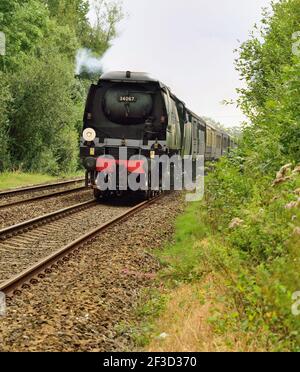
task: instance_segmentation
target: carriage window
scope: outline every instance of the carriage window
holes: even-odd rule
[[[211,147],[212,145],[212,133],[211,129],[207,128],[207,146]]]
[[[198,130],[199,134],[199,149],[198,153],[200,154],[204,154],[205,152],[205,132],[201,130]]]
[[[214,131],[212,131],[212,145],[215,149],[216,145],[216,132]]]

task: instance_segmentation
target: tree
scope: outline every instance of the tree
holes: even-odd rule
[[[88,19],[89,5],[89,0],[44,0],[45,3],[50,13],[50,17],[55,19],[58,25],[63,26],[68,26],[70,30],[74,30],[79,42],[79,43],[86,38],[90,30],[91,26]]]
[[[8,84],[4,74],[0,71],[0,172],[6,169],[9,165],[9,161],[8,144],[9,140],[8,133],[8,120],[7,113],[8,107],[11,102],[11,97]]]
[[[14,100],[11,115],[11,121],[9,133],[11,157],[16,168],[45,172],[56,174],[75,170],[77,155],[77,134],[75,127],[76,120],[73,102],[71,98],[73,69],[63,57],[52,54],[38,60],[32,57],[27,57],[27,62],[23,69],[15,74],[11,84]]]
[[[123,19],[124,15],[122,9],[121,3],[119,1],[93,0],[91,0],[91,8],[95,17],[94,24],[87,37],[89,38],[85,40],[84,46],[85,46],[98,54],[102,54],[110,47],[110,43],[112,39],[116,36],[116,27],[119,22]]]
[[[274,171],[284,162],[300,162],[300,86],[299,82],[300,64],[300,57],[293,54],[293,40],[292,35],[299,30],[300,18],[300,0],[281,0],[272,4],[272,13],[264,12],[263,25],[260,29],[256,26],[255,31],[250,40],[240,46],[239,52],[240,57],[236,62],[237,68],[245,84],[245,88],[240,89],[239,105],[253,123],[244,130],[244,138],[245,150],[253,167],[264,171]]]
[[[94,53],[101,54],[105,52],[116,33],[116,24],[121,18],[121,7],[114,1],[104,2],[100,1],[103,19],[95,25],[91,25],[88,18],[89,4],[88,0],[0,0],[0,30],[5,33],[7,44],[6,55],[0,59],[0,172],[10,164],[13,168],[54,173],[74,171],[78,163],[78,135],[82,127],[83,108],[86,97],[86,89],[87,81],[74,78],[74,64],[77,51],[80,47],[92,48]]]
[[[28,0],[23,2],[14,0],[1,0],[0,5],[1,23],[0,27],[1,31],[5,33],[6,37],[6,56],[2,59],[2,63],[0,67],[2,70],[13,71],[23,64],[23,58],[34,51],[37,43],[43,39],[47,26],[48,19],[47,16],[47,10],[36,0]]]
[[[70,29],[75,30],[76,35],[81,46],[91,50],[98,55],[104,53],[110,45],[111,40],[116,36],[116,24],[121,21],[123,17],[122,7],[120,2],[112,0],[108,1],[104,0],[91,0],[90,2],[86,0],[44,0],[50,13],[51,18],[55,19],[60,26],[67,25]],[[88,14],[90,9],[95,17],[95,21],[92,25],[89,21]]]

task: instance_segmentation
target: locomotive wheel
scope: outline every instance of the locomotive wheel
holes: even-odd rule
[[[150,200],[152,196],[151,190],[151,186],[150,182],[151,178],[150,173],[148,175],[148,179],[146,179],[146,184],[145,182],[146,190],[144,192],[144,196],[145,200]]]
[[[150,200],[151,198],[151,191],[149,190],[145,191],[144,194],[145,200]]]
[[[103,195],[102,194],[100,190],[96,189],[94,189],[94,196],[97,201],[100,201],[101,200]]]
[[[110,193],[106,191],[107,192],[103,192],[97,189],[94,189],[94,196],[97,201],[105,201],[110,199]]]

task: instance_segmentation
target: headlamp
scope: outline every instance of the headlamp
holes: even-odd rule
[[[94,141],[96,137],[96,133],[94,129],[90,128],[88,128],[84,130],[83,135],[83,139],[88,142],[90,142]]]

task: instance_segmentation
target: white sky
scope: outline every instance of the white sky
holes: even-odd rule
[[[208,116],[228,126],[238,125],[244,118],[239,110],[234,106],[223,106],[222,101],[236,98],[235,90],[240,84],[238,73],[234,70],[235,49],[239,44],[238,40],[242,41],[246,40],[255,23],[259,22],[261,18],[261,8],[269,4],[271,0],[123,0],[124,10],[128,15],[119,27],[119,36],[113,43],[112,47],[103,58],[104,70],[121,70],[146,71],[168,85],[177,96],[186,102],[187,106],[201,116]]]

